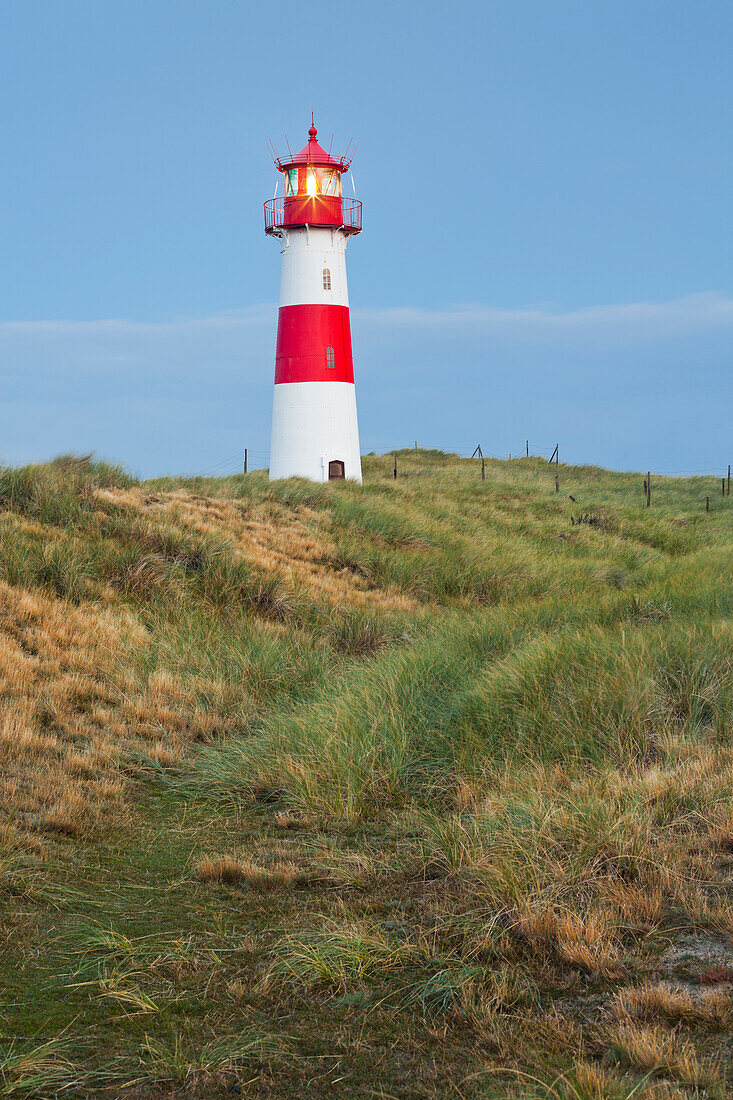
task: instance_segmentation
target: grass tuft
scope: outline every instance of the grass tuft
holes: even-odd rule
[[[287,888],[304,881],[304,874],[295,864],[279,861],[270,866],[261,866],[249,860],[239,859],[231,854],[216,858],[205,857],[196,865],[196,874],[200,881],[233,884],[244,884],[253,890],[266,891]]]

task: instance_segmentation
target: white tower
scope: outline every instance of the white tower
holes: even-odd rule
[[[342,196],[341,180],[351,161],[330,156],[318,143],[315,125],[311,126],[307,146],[286,161],[276,157],[276,167],[284,175],[285,197],[265,203],[265,232],[281,239],[282,264],[270,460],[270,480],[298,476],[317,481],[348,479],[362,481],[354,382],[345,255],[349,235],[361,232],[361,202]]]

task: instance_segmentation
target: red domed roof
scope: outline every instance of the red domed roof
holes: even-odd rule
[[[317,140],[317,130],[314,124],[308,130],[309,138],[307,144],[297,153],[286,158],[276,158],[276,165],[280,171],[285,171],[292,167],[309,165],[334,167],[342,173],[348,171],[350,160],[343,157],[333,157],[323,148]]]

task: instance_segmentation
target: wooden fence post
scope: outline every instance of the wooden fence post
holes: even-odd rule
[[[527,439],[526,444],[526,456],[528,459],[529,455],[529,444]]]
[[[394,479],[397,479],[397,457],[395,452],[394,457]]]
[[[486,480],[485,479],[485,460],[482,454],[481,461],[481,471],[482,481]]]
[[[559,493],[559,444],[558,442],[549,460],[549,464],[552,464],[554,459],[556,465],[555,478],[555,491]]]
[[[651,490],[650,471],[648,471],[647,476],[646,489],[647,493],[646,500],[646,506],[649,507],[650,505],[651,494]]]
[[[244,451],[243,473],[247,474],[248,468],[248,462],[247,449],[245,446]]]
[[[709,512],[710,508],[710,499],[708,495],[706,498],[706,512]]]

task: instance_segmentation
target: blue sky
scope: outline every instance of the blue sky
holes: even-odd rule
[[[5,0],[0,7],[1,246],[0,281],[0,459],[10,462],[38,460],[66,450],[97,451],[143,474],[234,469],[243,446],[266,465],[280,251],[262,232],[262,202],[273,194],[275,175],[264,143],[302,145],[313,108],[324,144],[360,141],[353,169],[366,227],[348,254],[362,449],[382,450],[412,442],[502,455],[532,443],[548,451],[559,439],[566,460],[678,472],[719,469],[733,459],[733,277],[730,188],[733,165],[733,4],[671,0],[503,0],[499,2],[250,5],[239,0]]]

